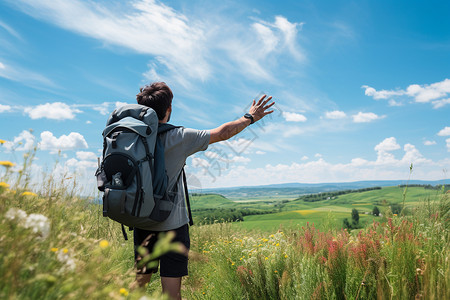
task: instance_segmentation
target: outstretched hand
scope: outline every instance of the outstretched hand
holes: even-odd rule
[[[272,96],[269,96],[265,101],[266,95],[264,95],[256,102],[254,99],[250,109],[249,112],[253,117],[254,121],[255,122],[261,119],[267,115],[273,113],[274,110],[267,111],[267,108],[268,109],[276,103],[272,101],[270,104],[269,102],[272,98]]]

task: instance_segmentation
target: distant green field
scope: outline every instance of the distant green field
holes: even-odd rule
[[[360,223],[367,223],[378,218],[370,214],[375,205],[379,207],[380,211],[387,209],[390,204],[398,203],[402,203],[403,199],[404,188],[395,187],[385,187],[381,189],[347,194],[337,196],[330,199],[313,202],[306,202],[303,200],[291,200],[282,204],[281,201],[290,199],[280,199],[274,200],[262,199],[258,201],[248,202],[234,202],[220,195],[215,194],[201,195],[197,195],[193,197],[192,206],[195,209],[218,208],[235,209],[245,209],[243,208],[262,210],[276,210],[276,213],[257,215],[249,215],[244,217],[244,221],[232,224],[239,228],[250,230],[272,231],[281,228],[292,228],[304,226],[309,222],[310,224],[314,223],[316,227],[326,225],[326,226],[337,227],[341,226],[344,218],[351,219],[351,212],[353,208],[358,209],[360,216]],[[408,187],[406,194],[405,207],[412,208],[420,204],[425,198],[430,198],[434,199],[439,192],[434,190],[425,189],[422,187]]]

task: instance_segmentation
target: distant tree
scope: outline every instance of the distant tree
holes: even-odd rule
[[[372,210],[373,215],[378,216],[379,216],[380,212],[377,206],[376,206],[373,208],[373,212]]]
[[[352,227],[347,218],[346,217],[343,221],[344,228],[351,229],[352,229]]]
[[[353,210],[352,208],[352,214],[351,212],[352,218],[352,222],[354,225],[358,225],[359,223],[359,214],[358,210],[354,208]]]

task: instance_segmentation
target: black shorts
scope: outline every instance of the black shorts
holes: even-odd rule
[[[161,277],[180,277],[188,275],[188,259],[187,255],[175,252],[169,252],[158,258],[161,269],[160,274]],[[138,254],[137,249],[140,245],[146,247],[150,253],[151,253],[155,244],[158,239],[158,234],[161,232],[150,231],[136,228],[133,230],[134,240],[135,264],[143,258]],[[176,234],[172,242],[181,242],[188,251],[190,247],[189,226],[190,225],[186,224],[185,225],[173,230]],[[154,268],[148,268],[145,266],[137,269],[137,274],[150,274],[158,271],[158,265]]]

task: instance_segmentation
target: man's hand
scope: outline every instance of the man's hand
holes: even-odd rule
[[[266,95],[263,95],[259,100],[256,104],[256,102],[254,99],[250,109],[249,112],[253,117],[254,121],[255,122],[261,119],[265,116],[269,114],[273,113],[274,110],[267,111],[267,108],[268,109],[275,104],[275,102],[271,102],[271,103],[267,105],[267,104],[272,98],[272,96],[270,96],[265,100]]]
[[[246,127],[250,124],[250,119],[244,118],[246,117],[241,117],[240,119],[230,122],[224,124],[214,129],[210,130],[210,144],[222,141],[227,140],[243,130]],[[274,102],[267,104],[273,97],[269,97],[265,100],[266,95],[263,95],[258,102],[254,100],[250,109],[249,112],[253,117],[254,122],[255,122],[261,119],[265,116],[273,112],[273,110],[269,111],[266,110],[276,103]]]

